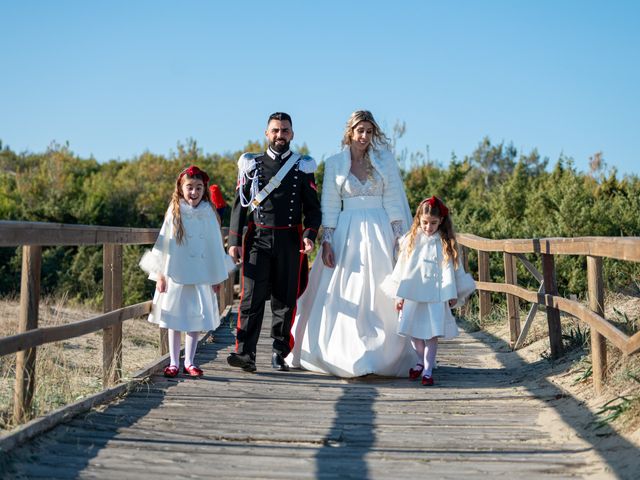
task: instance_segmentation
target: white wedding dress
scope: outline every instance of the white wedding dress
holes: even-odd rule
[[[364,184],[350,172],[340,192],[343,206],[331,241],[335,257],[335,268],[325,267],[319,251],[311,269],[307,289],[298,301],[296,318],[292,330],[295,341],[293,350],[287,358],[289,365],[312,371],[332,374],[341,377],[354,377],[373,373],[385,376],[405,376],[417,360],[409,338],[397,335],[398,319],[393,300],[380,289],[383,279],[393,271],[394,233],[382,201],[383,179],[374,169]]]

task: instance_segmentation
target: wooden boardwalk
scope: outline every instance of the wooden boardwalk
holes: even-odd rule
[[[125,398],[73,420],[10,452],[0,463],[3,478],[98,478],[102,479],[209,478],[305,479],[380,478],[406,479],[431,478],[639,478],[633,474],[640,451],[612,433],[606,446],[597,446],[580,437],[593,419],[587,410],[577,417],[562,413],[574,403],[544,380],[529,381],[535,370],[545,368],[511,361],[508,366],[501,362],[505,349],[501,342],[484,334],[464,334],[454,341],[441,343],[435,387],[426,388],[405,379],[369,377],[347,380],[300,371],[275,372],[270,369],[270,339],[264,330],[258,352],[258,373],[249,374],[227,366],[225,359],[235,341],[227,325],[216,331],[216,341],[200,348],[196,359],[206,373],[202,379],[156,377]],[[622,450],[628,460],[622,463],[616,460]]]

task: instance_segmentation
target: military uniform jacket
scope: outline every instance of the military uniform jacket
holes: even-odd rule
[[[293,154],[290,150],[280,155],[270,149],[261,154],[243,154],[238,161],[239,173],[236,194],[231,214],[230,225],[229,246],[238,246],[242,245],[242,232],[245,225],[252,221],[259,227],[276,228],[293,228],[304,222],[303,237],[315,240],[321,221],[321,212],[314,175],[316,164],[312,157],[302,156],[283,178],[282,182],[253,212],[249,212],[248,202],[252,200],[257,192],[263,189],[289,158]]]

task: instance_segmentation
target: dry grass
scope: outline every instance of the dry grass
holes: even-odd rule
[[[548,378],[574,397],[580,399],[596,413],[610,401],[612,406],[621,405],[613,411],[619,413],[607,422],[622,432],[633,434],[640,434],[640,353],[630,356],[625,356],[608,342],[607,347],[607,369],[603,396],[595,395],[592,382],[590,350],[590,331],[588,326],[573,317],[563,314],[561,318],[566,354],[562,359],[555,361],[554,374]],[[606,295],[605,304],[605,318],[629,335],[639,331],[640,323],[640,298],[618,293]],[[546,314],[541,308],[535,317],[522,348],[518,352],[519,356],[529,362],[535,362],[543,358],[549,359],[550,355]],[[508,342],[509,332],[506,322],[506,313],[498,308],[483,324],[482,329]],[[528,309],[520,312],[521,324],[525,321]],[[599,418],[604,419],[611,410],[601,413]],[[478,321],[472,319],[471,324]]]
[[[33,402],[33,416],[43,415],[61,406],[102,390],[102,331],[93,333],[64,341],[47,344],[37,348],[36,361],[36,389]],[[128,377],[158,356],[158,328],[143,320],[135,319],[123,323],[123,376]],[[39,326],[52,326],[70,323],[86,319],[101,313],[84,307],[68,307],[64,299],[43,298],[40,303]],[[16,427],[12,422],[14,382],[15,378],[15,355],[0,356],[0,430]],[[17,333],[18,327],[19,301],[10,299],[0,300],[0,326],[3,337]]]

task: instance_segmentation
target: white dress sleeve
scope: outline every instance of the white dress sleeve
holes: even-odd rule
[[[341,200],[340,193],[337,186],[336,179],[335,162],[330,159],[325,162],[325,168],[322,187],[321,207],[322,213],[322,226],[325,228],[331,228],[335,229],[341,209]]]
[[[147,250],[143,255],[139,263],[142,270],[149,274],[149,279],[155,281],[159,279],[161,273],[166,274],[168,254],[169,244],[169,235],[171,235],[172,227],[171,223],[173,218],[170,207],[165,216],[160,232],[152,250]]]

